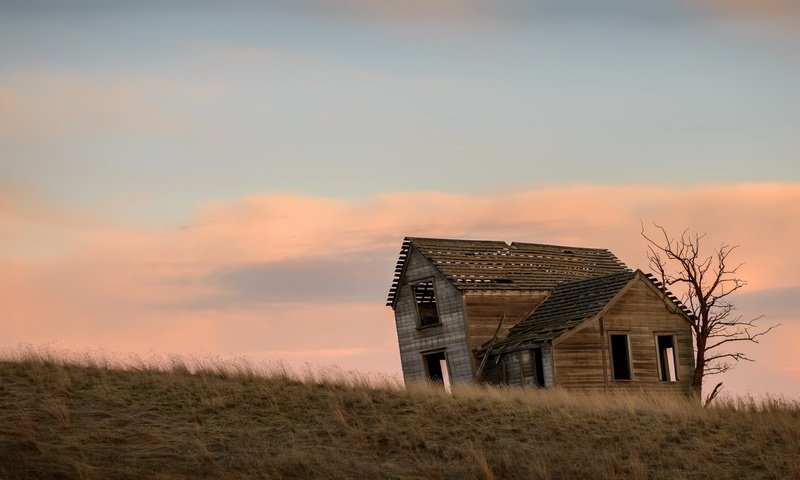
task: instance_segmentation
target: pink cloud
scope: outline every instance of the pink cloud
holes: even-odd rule
[[[765,392],[776,392],[796,398],[800,398],[800,364],[797,353],[797,344],[800,339],[800,323],[798,317],[783,321],[782,326],[772,334],[762,338],[758,345],[743,345],[745,351],[751,354],[758,361],[753,363],[747,362],[740,363],[734,370],[715,380],[725,382],[729,391],[736,393],[748,393],[759,395]]]
[[[796,46],[800,24],[800,3],[794,0],[692,0],[685,3],[691,8],[700,9],[713,18],[722,21],[724,25],[747,35],[755,34],[762,39],[769,41],[791,55],[796,54]]]
[[[789,16],[795,16],[800,15],[800,4],[793,0],[704,0],[698,4],[705,5],[725,14],[748,17],[761,17],[765,18],[772,17],[779,18]]]
[[[263,360],[283,357],[292,362],[340,363],[343,367],[396,372],[399,368],[391,309],[383,306],[400,243],[405,235],[486,238],[609,248],[631,267],[645,267],[645,245],[639,234],[641,222],[659,222],[676,234],[685,227],[708,232],[708,246],[724,241],[742,244],[735,258],[748,262],[742,271],[751,292],[799,286],[793,275],[800,265],[795,249],[800,233],[800,183],[701,185],[691,187],[574,185],[469,195],[435,192],[391,193],[359,199],[330,199],[284,193],[260,195],[203,205],[182,227],[140,229],[103,222],[78,212],[63,212],[40,205],[31,210],[13,194],[0,196],[0,225],[18,239],[37,238],[42,228],[60,232],[48,255],[30,255],[17,241],[0,243],[0,325],[5,345],[54,342],[70,348],[100,346],[113,351],[204,352],[227,355],[250,353]],[[792,346],[800,339],[800,332],[794,327],[780,331],[781,341],[753,351],[759,369],[787,382],[797,374],[785,367],[798,363]],[[286,276],[285,292],[271,291]],[[786,392],[776,379],[769,388]],[[758,315],[757,304],[742,313]],[[769,321],[797,322],[787,316]],[[740,378],[748,378],[750,370],[742,368]],[[788,309],[773,315],[792,316]]]

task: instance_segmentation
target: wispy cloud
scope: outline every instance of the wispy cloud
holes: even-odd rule
[[[479,27],[498,27],[521,22],[540,23],[573,19],[589,19],[598,20],[614,18],[621,20],[644,22],[648,23],[670,21],[686,10],[682,2],[660,2],[656,1],[612,0],[595,1],[585,0],[567,2],[550,0],[406,0],[375,1],[367,0],[313,0],[309,2],[293,2],[292,8],[367,19],[387,24],[395,23],[425,25]]]
[[[176,135],[192,128],[193,122],[191,116],[167,105],[177,99],[195,101],[211,94],[200,84],[190,85],[139,76],[112,74],[102,76],[64,70],[46,69],[7,72],[0,77],[0,141],[7,145],[35,145],[57,140],[79,141],[93,139],[98,135],[109,136],[119,135],[144,137]]]
[[[746,310],[752,312],[757,312],[771,318],[780,318],[795,322],[800,326],[800,285],[795,287],[775,288],[746,292],[736,296],[736,306],[741,310]]]
[[[216,298],[211,299],[211,303],[251,304],[256,303],[297,303],[326,301],[333,302],[374,301],[380,298],[385,292],[387,253],[394,254],[385,250],[354,255],[344,255],[340,257],[310,257],[288,260],[223,267],[210,275],[208,280],[226,292]]]
[[[787,48],[788,53],[796,56],[797,43],[800,39],[800,2],[793,0],[695,0],[685,2],[692,8],[698,10],[711,19],[723,22],[730,27],[753,34],[755,38],[760,38],[769,40]]]
[[[753,18],[763,18],[790,19],[793,17],[800,20],[800,3],[794,0],[704,0],[696,3],[699,5],[704,5],[715,9],[722,14],[732,15]]]

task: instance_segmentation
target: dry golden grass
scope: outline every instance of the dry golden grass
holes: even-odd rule
[[[279,367],[267,371],[248,365],[174,359],[159,366],[140,361],[112,362],[95,358],[64,360],[55,355],[30,350],[0,359],[0,480],[24,479],[367,478],[520,478],[800,478],[800,404],[776,399],[732,399],[706,409],[678,399],[637,395],[606,396],[564,392],[472,387],[455,388],[452,395],[425,384],[404,388],[395,381],[334,372],[295,374]]]

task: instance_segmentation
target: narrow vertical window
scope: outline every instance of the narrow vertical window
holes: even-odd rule
[[[632,378],[631,374],[629,348],[628,345],[628,335],[624,334],[610,334],[610,348],[612,360],[612,371],[614,380],[629,380]]]
[[[661,381],[669,382],[678,380],[677,375],[677,358],[676,354],[674,336],[668,335],[656,335],[657,343],[659,371],[659,376]]]
[[[419,326],[422,327],[440,324],[436,298],[434,289],[433,280],[428,280],[413,285],[413,291],[417,307],[419,318]]]
[[[532,351],[532,357],[534,362],[535,382],[537,386],[541,387],[545,386],[544,374],[542,348],[533,348]]]

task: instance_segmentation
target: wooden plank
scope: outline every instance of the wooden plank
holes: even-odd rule
[[[477,348],[491,338],[497,326],[499,319],[505,314],[506,319],[498,335],[499,340],[504,338],[511,327],[528,316],[533,309],[546,297],[547,293],[543,292],[534,292],[523,295],[518,292],[512,295],[472,295],[468,293],[464,295],[464,302],[469,331],[471,349]]]
[[[608,379],[609,390],[622,390],[646,387],[650,389],[688,393],[691,382],[694,362],[691,331],[682,316],[671,313],[660,297],[653,292],[642,280],[631,286],[619,300],[609,307],[603,316],[603,327],[601,331],[599,319],[591,319],[593,323],[574,333],[553,348],[557,351],[555,369],[557,385],[568,388],[597,389],[603,387],[604,374]],[[610,354],[606,344],[609,330],[628,334],[633,378],[629,381],[612,380],[610,358],[603,357]],[[678,358],[678,382],[662,382],[659,377],[656,341],[656,334],[674,335]]]

